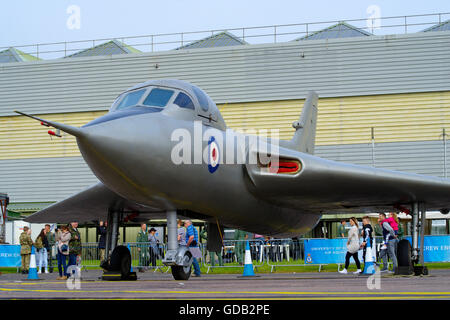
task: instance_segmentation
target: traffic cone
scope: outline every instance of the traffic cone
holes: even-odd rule
[[[255,275],[253,268],[249,243],[250,242],[246,241],[245,260],[245,262],[243,274],[242,276],[245,277],[254,277]]]
[[[372,246],[369,238],[366,244],[366,252],[364,268],[363,274],[373,274],[377,271],[375,271],[374,262],[374,256],[372,250]]]
[[[130,269],[130,273],[134,272],[133,271],[132,262],[132,258],[131,260]],[[128,242],[127,247],[130,252],[130,253],[131,259],[132,257],[130,246]]]
[[[31,253],[29,269],[28,278],[26,279],[34,280],[39,279],[38,277],[36,263],[35,249],[34,246],[32,246]]]

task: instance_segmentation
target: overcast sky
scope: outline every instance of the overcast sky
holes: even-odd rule
[[[443,12],[450,12],[450,0],[410,0],[406,1],[388,0],[348,0],[332,1],[316,0],[312,1],[294,0],[162,0],[129,0],[125,1],[89,0],[15,0],[13,1],[2,1],[0,9],[0,47],[13,46],[28,44],[120,37],[166,33],[218,29],[280,24],[289,24],[309,22],[354,19],[363,19],[369,16],[367,9],[375,4],[382,17]],[[77,12],[69,9],[79,9],[79,19],[72,20],[77,17]],[[450,19],[448,14],[445,19]]]

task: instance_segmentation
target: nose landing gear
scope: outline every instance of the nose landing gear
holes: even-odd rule
[[[164,265],[171,267],[171,271],[173,276],[175,280],[188,280],[190,277],[192,267],[193,257],[187,246],[178,246],[177,235],[177,211],[168,211],[167,214],[168,243],[167,251],[165,257],[162,261]]]

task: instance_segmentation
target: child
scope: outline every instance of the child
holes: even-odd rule
[[[398,222],[397,214],[393,212],[390,212],[389,214],[389,218],[384,219],[381,223],[381,224],[387,221],[394,231],[395,235],[398,235],[398,226],[399,220]],[[386,249],[386,244],[388,243],[389,235],[390,234],[387,234],[385,239],[383,239],[383,247],[382,245],[381,249]]]
[[[385,219],[384,221],[389,223],[392,228],[393,228],[396,235],[398,234],[398,226],[399,220],[398,222],[397,214],[393,212],[390,212],[389,214],[389,218]]]

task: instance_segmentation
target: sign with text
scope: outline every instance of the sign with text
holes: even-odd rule
[[[450,262],[450,236],[446,235],[447,236],[424,236],[424,262]],[[406,238],[411,244],[411,237],[405,237]]]
[[[305,239],[304,243],[305,253],[305,264],[341,264],[345,263],[345,258],[347,251],[347,239],[343,238],[341,239]],[[359,260],[362,262],[362,249],[358,253]],[[354,263],[354,261],[351,257],[350,263]]]

